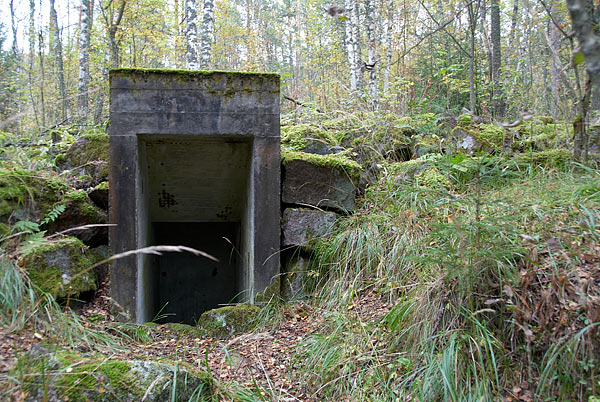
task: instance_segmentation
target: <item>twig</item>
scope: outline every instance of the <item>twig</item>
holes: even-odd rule
[[[317,108],[295,99],[284,94],[282,94],[283,98],[289,101],[294,103],[295,105],[299,105],[305,107],[307,107],[316,111],[319,113],[324,113],[324,112]]]

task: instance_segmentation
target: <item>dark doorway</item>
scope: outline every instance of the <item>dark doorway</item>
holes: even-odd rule
[[[235,301],[237,289],[236,279],[239,268],[237,253],[239,249],[240,224],[236,222],[216,222],[207,223],[185,222],[154,222],[153,228],[156,244],[165,245],[179,245],[191,247],[208,253],[220,260],[216,262],[185,252],[180,253],[170,252],[158,257],[158,272],[159,278],[157,311],[163,318],[158,322],[180,322],[188,324],[195,324],[203,312],[217,307],[221,304]]]

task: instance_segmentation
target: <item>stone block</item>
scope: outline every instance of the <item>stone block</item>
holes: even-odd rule
[[[309,160],[296,159],[285,162],[283,168],[282,201],[287,204],[302,205],[309,205],[321,208],[333,209],[347,213],[354,211],[357,188],[354,183],[356,180],[353,176],[354,171],[349,171],[341,167],[316,164]]]
[[[300,246],[306,248],[311,248],[311,241],[320,237],[328,235],[333,228],[337,214],[333,212],[300,208],[288,208],[284,210],[282,224],[282,246]]]

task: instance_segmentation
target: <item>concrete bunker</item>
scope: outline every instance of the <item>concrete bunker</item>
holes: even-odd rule
[[[110,175],[110,222],[116,224],[110,231],[110,246],[113,254],[155,245],[183,245],[204,251],[219,259],[218,263],[189,253],[139,254],[116,260],[111,267],[111,297],[123,308],[124,318],[140,322],[152,320],[160,311],[166,321],[194,323],[204,311],[232,302],[254,302],[254,297],[265,290],[279,273],[279,191],[280,186],[279,113],[279,79],[277,75],[216,72],[188,72],[153,70],[121,69],[111,71]]]

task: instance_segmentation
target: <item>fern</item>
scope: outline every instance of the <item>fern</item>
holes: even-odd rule
[[[40,222],[40,226],[53,222],[66,210],[66,205],[61,203],[54,206],[46,215]]]
[[[20,245],[18,250],[20,255],[24,255],[28,254],[39,247],[49,242],[45,236],[46,232],[42,231],[40,232],[34,233],[28,236]]]
[[[34,233],[39,232],[40,229],[39,224],[27,220],[23,220],[15,223],[12,228],[14,232],[30,233]]]

